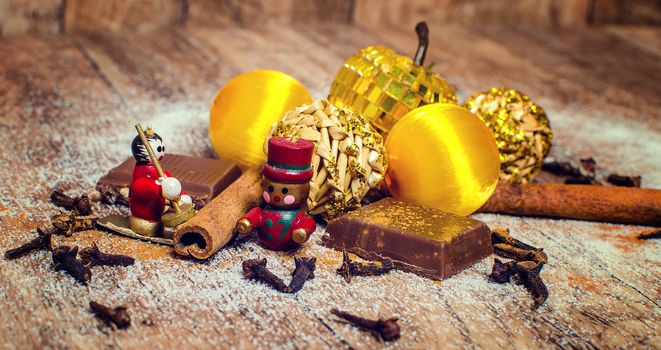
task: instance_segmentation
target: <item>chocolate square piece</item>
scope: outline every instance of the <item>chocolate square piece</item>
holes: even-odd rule
[[[239,177],[241,172],[236,163],[230,161],[173,154],[167,154],[161,162],[162,167],[168,171],[181,182],[183,191],[190,195],[196,208],[201,208]],[[128,197],[128,191],[135,163],[134,157],[130,157],[110,171],[98,181],[96,188],[103,193],[110,193],[116,197]]]
[[[493,253],[490,229],[483,222],[410,203],[388,198],[353,211],[328,223],[323,239],[326,246],[339,250],[345,249],[363,258],[371,260],[380,260],[391,259],[397,268],[434,279],[443,279],[454,275],[487,257]]]

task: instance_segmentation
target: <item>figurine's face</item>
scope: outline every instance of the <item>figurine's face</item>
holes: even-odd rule
[[[285,209],[292,208],[298,208],[302,206],[308,197],[310,189],[309,182],[298,184],[285,183],[275,182],[264,178],[263,183],[263,199],[271,206]]]
[[[149,142],[156,156],[159,161],[163,159],[165,155],[165,147],[162,140],[160,139],[149,139]]]

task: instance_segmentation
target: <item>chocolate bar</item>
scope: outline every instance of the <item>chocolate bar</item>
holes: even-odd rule
[[[167,154],[161,162],[162,166],[181,182],[183,191],[190,195],[196,208],[201,208],[239,177],[241,172],[236,163],[230,161],[173,154]],[[105,197],[119,198],[119,202],[125,202],[128,198],[128,191],[135,162],[134,157],[130,157],[117,167],[112,169],[98,181],[96,188]]]
[[[483,222],[410,203],[388,198],[361,208],[329,222],[323,240],[326,246],[339,250],[346,250],[368,260],[391,260],[397,268],[434,279],[443,279],[454,275],[487,257],[493,253],[490,229]]]

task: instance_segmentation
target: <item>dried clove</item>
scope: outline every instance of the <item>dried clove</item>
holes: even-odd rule
[[[68,236],[69,238],[73,233],[81,231],[90,230],[94,228],[96,224],[96,219],[92,218],[78,218],[74,212],[68,214],[57,214],[51,217],[51,221],[52,225],[56,228],[55,234]]]
[[[548,299],[548,289],[541,279],[540,272],[544,264],[532,261],[517,262],[514,268],[519,282],[529,291],[533,298],[536,308],[542,305]]]
[[[6,251],[4,257],[8,260],[12,260],[26,255],[34,251],[40,250],[44,250],[51,251],[52,249],[51,243],[52,233],[49,231],[44,232],[41,228],[37,228],[38,236],[26,243],[16,248],[11,249]]]
[[[316,267],[316,258],[300,257],[294,257],[295,265],[295,269],[292,274],[292,278],[289,287],[289,293],[295,293],[301,290],[307,280],[314,278],[314,271]]]
[[[610,174],[607,179],[608,182],[612,184],[617,186],[630,187],[641,187],[642,180],[642,176],[624,176],[616,174]]]
[[[77,259],[78,247],[76,246],[72,248],[65,246],[61,246],[52,251],[52,256],[55,270],[64,270],[81,283],[85,285],[88,283],[92,275],[91,270],[83,264],[81,260]]]
[[[533,297],[536,308],[542,305],[548,297],[548,290],[541,278],[540,273],[544,264],[540,262],[530,261],[517,262],[513,261],[505,263],[496,258],[493,265],[492,272],[489,276],[490,280],[496,283],[506,283],[510,282],[510,278],[514,275],[517,280],[518,284],[522,284],[530,293]]]
[[[288,291],[288,286],[277,276],[270,271],[266,266],[268,260],[264,259],[251,259],[243,261],[243,274],[246,279],[254,279],[269,285],[276,290],[280,292],[287,293]]]
[[[582,176],[574,177],[570,177],[566,179],[565,179],[564,183],[566,184],[585,185],[601,185],[594,178],[586,176]]]
[[[495,228],[491,230],[492,234],[492,244],[504,243],[517,248],[528,250],[542,250],[512,237],[511,237],[509,229]]]
[[[90,307],[95,316],[102,320],[105,324],[113,328],[114,330],[119,329],[123,329],[129,327],[131,322],[129,314],[125,306],[115,307],[114,308],[106,306],[94,301],[90,301]]]
[[[87,195],[82,195],[76,198],[71,197],[65,194],[64,191],[58,188],[54,190],[51,194],[51,202],[56,205],[64,208],[70,210],[76,210],[79,214],[84,216],[92,214],[91,201]]]
[[[292,279],[289,285],[285,284],[282,279],[274,274],[266,267],[267,259],[251,259],[243,261],[243,274],[245,278],[257,280],[270,286],[276,290],[283,293],[295,293],[302,289],[305,282],[310,279],[314,278],[314,271],[316,263],[316,258],[300,257],[302,258],[295,257],[296,268],[292,274]]]
[[[649,230],[647,230],[642,232],[638,234],[637,238],[640,239],[644,240],[649,239],[656,239],[661,238],[661,229],[657,228]]]
[[[577,177],[581,175],[580,170],[572,165],[570,162],[565,162],[552,161],[548,162],[544,162],[541,169],[560,176]]]
[[[348,253],[345,249],[343,252],[343,261],[341,266],[336,270],[337,274],[343,276],[346,282],[350,283],[352,276],[376,276],[384,274],[390,271],[394,268],[393,264],[391,260],[386,260],[382,262],[370,263],[351,261]]]
[[[106,204],[113,205],[119,205],[128,206],[129,188],[127,187],[123,187],[119,190],[118,190],[111,186],[103,184],[97,185],[97,190],[100,194],[100,198],[101,202]]]
[[[491,273],[489,276],[490,280],[496,283],[506,283],[510,282],[510,278],[514,272],[514,266],[517,262],[512,261],[505,263],[499,259],[495,257],[494,262]]]
[[[542,264],[548,263],[548,255],[541,250],[531,250],[523,249],[516,247],[503,243],[498,243],[493,245],[494,253],[498,255],[506,258],[513,259],[519,261],[531,261],[538,262]]]
[[[101,252],[96,243],[91,246],[80,251],[80,256],[83,263],[84,264],[90,267],[95,266],[129,266],[134,264],[135,260],[134,258],[129,256],[118,254],[110,254]]]
[[[365,330],[369,331],[378,338],[387,341],[392,341],[397,340],[400,336],[400,326],[397,324],[398,318],[394,318],[373,320],[364,318],[341,311],[332,308],[331,313],[352,325]]]

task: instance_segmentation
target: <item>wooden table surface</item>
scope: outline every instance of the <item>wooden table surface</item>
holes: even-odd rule
[[[531,298],[521,286],[492,284],[485,279],[493,263],[491,258],[445,281],[436,282],[397,270],[385,276],[356,278],[348,285],[335,272],[342,254],[319,245],[321,230],[299,253],[318,257],[317,275],[297,295],[284,295],[241,277],[241,260],[266,256],[274,270],[285,277],[293,268],[293,257],[265,250],[252,240],[236,242],[207,261],[197,262],[174,257],[168,249],[97,231],[80,232],[70,238],[56,237],[56,243],[85,247],[97,242],[101,249],[136,256],[136,265],[126,268],[95,267],[89,286],[77,284],[66,274],[53,272],[50,254],[41,252],[11,262],[0,258],[0,348],[266,348],[504,348],[661,348],[659,321],[661,314],[661,249],[658,241],[639,241],[633,237],[644,227],[480,214],[473,216],[495,227],[510,227],[514,236],[545,249],[551,260],[542,273],[551,294],[545,306],[533,311]],[[129,155],[135,121],[154,126],[167,143],[170,152],[214,157],[207,136],[209,103],[219,87],[237,73],[259,68],[277,69],[295,76],[317,97],[325,97],[334,75],[345,58],[370,44],[383,44],[412,55],[417,45],[413,31],[381,28],[376,30],[344,25],[300,26],[257,29],[183,28],[152,34],[18,36],[0,41],[0,252],[20,244],[34,235],[32,231],[59,210],[48,201],[50,190],[58,184],[74,193],[91,192],[98,178]],[[594,157],[604,173],[642,174],[644,187],[661,188],[661,32],[658,28],[604,27],[548,33],[497,28],[432,27],[432,40],[427,62],[435,62],[434,70],[456,85],[461,100],[478,91],[504,85],[524,91],[548,111],[554,132],[553,156],[569,159]],[[403,338],[384,345],[369,335],[336,321],[329,311],[333,307],[372,317],[399,316]],[[128,306],[134,323],[128,330],[114,331],[103,328],[88,310],[89,300]],[[96,205],[98,214],[126,210]]]

